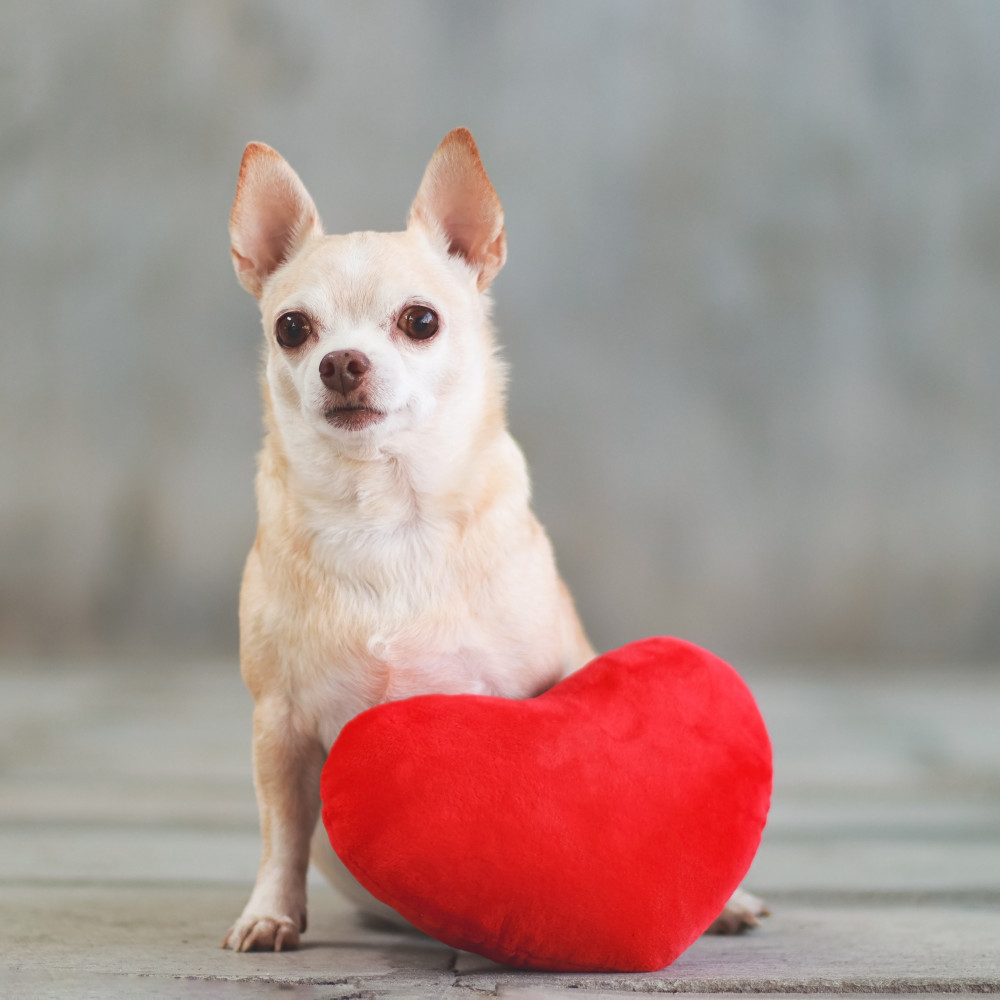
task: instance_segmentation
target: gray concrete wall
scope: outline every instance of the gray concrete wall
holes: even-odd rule
[[[0,11],[0,650],[233,644],[238,568],[253,535],[252,470],[259,429],[256,377],[260,336],[252,300],[238,288],[229,266],[226,221],[243,143],[258,138],[278,147],[305,178],[330,229],[399,228],[429,153],[450,127],[472,127],[507,212],[510,260],[495,286],[499,327],[512,368],[511,422],[532,463],[537,504],[599,646],[658,631],[681,634],[733,655],[997,657],[1000,645],[1000,4],[938,0],[526,2],[49,2],[10,1]]]

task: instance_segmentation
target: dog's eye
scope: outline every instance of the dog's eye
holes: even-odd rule
[[[401,314],[397,323],[398,328],[411,339],[420,341],[429,339],[437,332],[439,325],[438,315],[432,310],[423,306],[410,306]]]
[[[275,331],[276,337],[280,345],[286,348],[296,348],[302,345],[311,333],[311,325],[307,316],[300,312],[293,311],[282,314],[276,322]]]

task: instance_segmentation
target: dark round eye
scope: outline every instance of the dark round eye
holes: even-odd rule
[[[300,312],[293,311],[282,314],[278,319],[275,326],[275,335],[280,345],[288,349],[300,347],[306,340],[312,331],[310,322],[307,316]]]
[[[397,323],[398,328],[411,339],[420,341],[430,339],[437,331],[439,327],[439,317],[433,310],[423,306],[409,306],[400,316]]]

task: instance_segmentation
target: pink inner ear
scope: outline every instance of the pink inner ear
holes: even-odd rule
[[[261,144],[250,144],[245,152],[230,223],[233,258],[241,283],[258,296],[267,277],[295,251],[311,231],[321,232],[321,227],[315,207],[304,186],[289,165],[273,150]]]
[[[248,229],[249,247],[256,259],[255,265],[263,276],[270,274],[287,259],[305,228],[304,223],[309,220],[308,208],[300,203],[291,192],[282,192],[282,196],[268,198],[266,192],[256,198],[252,207],[257,211]]]
[[[502,266],[506,255],[502,214],[497,201],[495,212],[490,212],[492,205],[474,201],[466,191],[457,197],[453,195],[449,204],[441,204],[448,201],[447,197],[439,197],[440,214],[436,217],[448,241],[448,253],[461,255],[479,274],[479,287],[481,291],[490,284]]]
[[[474,225],[460,218],[450,217],[441,222],[449,241],[448,251],[452,254],[456,253],[468,259],[478,257],[481,248],[476,242],[478,234]]]
[[[294,229],[289,220],[293,206],[270,203],[263,206],[263,210],[256,220],[255,237],[259,250],[259,262],[265,273],[269,274],[287,259],[293,242]]]
[[[479,288],[485,290],[502,266],[505,258],[505,248],[502,206],[483,167],[471,135],[465,129],[456,129],[446,137],[430,161],[411,211],[411,217],[429,225],[440,227],[448,240],[449,252],[460,254],[479,274]]]

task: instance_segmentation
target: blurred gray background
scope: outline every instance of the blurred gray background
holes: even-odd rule
[[[259,2],[5,2],[0,9],[0,655],[130,651],[235,653],[238,574],[254,533],[253,462],[260,435],[257,371],[261,336],[255,306],[231,273],[226,225],[242,148],[252,138],[277,146],[306,181],[330,231],[400,228],[428,157],[450,127],[470,126],[506,209],[510,261],[494,286],[498,327],[511,368],[510,421],[532,464],[536,503],[597,646],[666,631],[707,644],[729,658],[997,660],[1000,644],[1000,4],[986,0],[774,0],[587,0]]]

